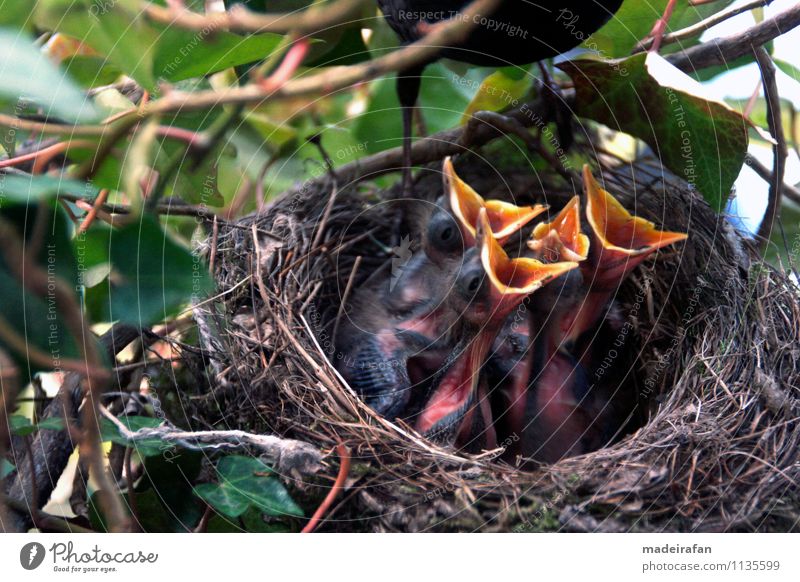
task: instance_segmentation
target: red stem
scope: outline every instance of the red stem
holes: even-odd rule
[[[301,531],[301,533],[310,533],[314,531],[333,502],[342,488],[348,475],[350,466],[350,456],[347,447],[340,443],[336,448],[337,453],[340,458],[340,469],[334,484],[324,500],[309,521]]]

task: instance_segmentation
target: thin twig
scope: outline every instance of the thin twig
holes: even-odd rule
[[[692,72],[714,66],[727,64],[740,57],[752,53],[754,46],[760,46],[786,33],[800,25],[800,2],[788,9],[745,30],[735,34],[711,40],[666,57],[669,62],[685,72]]]
[[[336,448],[337,453],[340,458],[340,469],[334,484],[319,507],[301,531],[301,533],[309,533],[313,532],[323,518],[328,509],[336,498],[340,490],[342,490],[349,473],[350,465],[350,455],[347,447],[343,444],[339,444]]]
[[[237,430],[224,431],[216,430],[192,432],[165,425],[154,428],[147,428],[131,431],[102,405],[99,412],[114,424],[122,436],[129,440],[131,445],[141,441],[150,441],[156,439],[191,450],[205,451],[214,450],[240,450],[244,448],[255,448],[283,473],[296,471],[302,474],[312,474],[318,470],[321,456],[318,450],[311,445],[302,441],[281,438],[272,435],[252,434]]]
[[[340,321],[346,307],[355,279],[357,273],[361,263],[362,257],[360,254],[355,259],[343,294],[340,303],[334,325],[332,335],[333,339],[337,338]]]
[[[771,4],[775,0],[751,0],[750,2],[737,6],[732,6],[722,10],[692,25],[685,28],[663,36],[661,42],[661,47],[698,36],[710,28],[742,13]],[[633,54],[647,51],[653,44],[654,40],[651,36],[637,44],[633,51]]]
[[[289,34],[307,35],[320,32],[335,26],[349,22],[360,15],[366,5],[371,3],[364,0],[337,0],[322,6],[313,6],[305,10],[288,13],[269,14],[253,12],[238,4],[225,12],[200,14],[189,10],[184,7],[170,6],[166,7],[147,2],[141,9],[147,17],[154,21],[191,30],[208,33],[218,30],[228,30],[242,32]]]
[[[13,167],[28,162],[34,162],[34,166],[38,163],[37,169],[41,169],[42,164],[49,161],[55,156],[65,152],[71,148],[90,148],[96,146],[95,142],[87,140],[73,140],[58,143],[45,147],[36,151],[21,155],[16,157],[0,160],[0,168]],[[39,173],[35,171],[32,173]]]
[[[78,232],[81,233],[85,232],[90,227],[100,208],[104,205],[110,190],[104,189],[99,192],[91,208],[78,228]]]
[[[764,47],[757,47],[754,52],[762,77],[767,108],[767,117],[769,130],[776,143],[773,148],[773,178],[770,185],[768,203],[764,216],[756,236],[761,240],[762,249],[768,243],[775,221],[780,219],[780,214],[786,158],[788,153],[782,124],[780,102],[775,75],[776,69],[769,54]]]

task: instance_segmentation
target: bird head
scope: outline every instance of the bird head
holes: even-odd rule
[[[457,329],[460,337],[428,403],[417,420],[417,428],[424,434],[443,432],[457,435],[460,431],[457,427],[467,410],[475,403],[480,371],[495,339],[508,315],[529,295],[551,280],[578,266],[578,262],[561,262],[550,264],[527,258],[510,259],[494,236],[486,208],[478,210],[476,234],[476,247],[467,251],[450,296],[450,304],[461,325]]]
[[[580,215],[580,201],[578,196],[574,196],[554,218],[551,222],[537,224],[533,230],[527,244],[536,257],[546,262],[570,261],[577,262],[585,260],[588,256],[590,244],[589,237],[581,232]]]
[[[547,207],[539,204],[531,206],[517,206],[511,203],[495,200],[486,200],[456,174],[452,161],[449,157],[444,160],[443,172],[445,187],[445,191],[451,211],[458,221],[465,244],[469,247],[475,243],[479,211],[483,209],[486,211],[491,231],[496,238],[503,242],[538,215],[545,211]]]
[[[494,319],[500,322],[528,296],[536,291],[550,281],[578,267],[579,263],[575,261],[562,261],[550,263],[541,262],[537,259],[524,257],[510,259],[492,233],[487,213],[482,210],[479,214],[477,234],[477,242],[483,267],[488,276]]]
[[[594,285],[615,285],[648,256],[658,249],[686,239],[688,235],[684,233],[658,230],[654,223],[629,213],[620,202],[598,184],[587,165],[583,167],[584,188],[586,199],[586,217],[595,240],[590,255],[590,266],[593,270],[592,277]]]

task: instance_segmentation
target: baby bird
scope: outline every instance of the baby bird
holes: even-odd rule
[[[464,261],[449,299],[450,310],[458,314],[456,325],[460,327],[454,337],[459,338],[439,375],[435,380],[431,396],[416,422],[417,431],[438,440],[450,443],[458,437],[469,438],[471,417],[477,414],[486,428],[493,425],[488,404],[479,386],[479,374],[494,341],[510,313],[514,311],[526,297],[550,281],[579,266],[577,262],[559,262],[547,264],[531,258],[509,258],[493,234],[486,209],[479,209],[476,233],[477,248],[465,254]]]

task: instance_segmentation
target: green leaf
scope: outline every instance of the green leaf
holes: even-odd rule
[[[197,485],[194,489],[195,494],[197,495],[218,512],[230,518],[235,518],[245,513],[250,506],[250,501],[236,490],[229,487],[224,487],[217,484],[208,483]]]
[[[0,252],[0,314],[8,325],[25,341],[26,345],[50,357],[50,365],[28,359],[28,349],[18,351],[0,340],[0,345],[14,357],[26,380],[42,370],[58,370],[64,358],[81,358],[82,351],[62,315],[63,307],[59,294],[49,288],[41,295],[33,293],[23,285],[15,272]],[[0,207],[3,217],[16,227],[17,235],[27,246],[36,232],[39,253],[31,258],[43,276],[57,278],[63,283],[64,292],[69,293],[78,288],[82,278],[71,240],[73,227],[62,208],[51,201],[34,205],[8,204]],[[96,341],[90,332],[80,341]]]
[[[562,63],[559,67],[570,75],[575,85],[577,115],[600,122],[615,130],[630,134],[646,142],[669,169],[692,184],[717,211],[722,210],[743,164],[748,144],[748,125],[742,116],[725,105],[702,97],[703,87],[670,65],[661,56],[651,53],[637,55],[617,61],[580,60]]]
[[[506,67],[499,70],[485,78],[481,84],[475,96],[465,110],[461,122],[466,123],[477,111],[501,111],[510,107],[517,106],[519,101],[532,87],[534,79],[530,74],[520,74],[520,70],[512,67]]]
[[[36,432],[36,428],[32,423],[30,419],[21,415],[13,415],[8,418],[9,424],[9,429],[12,434],[19,436],[26,436]]]
[[[10,462],[6,459],[0,459],[0,480],[4,479],[7,476],[16,470],[16,467]]]
[[[153,57],[153,72],[156,77],[172,82],[210,74],[235,66],[261,60],[269,57],[281,41],[282,37],[275,34],[263,34],[244,36],[223,31],[217,31],[205,33],[186,30],[177,27],[163,27]]]
[[[62,63],[63,68],[75,82],[83,87],[88,88],[99,87],[112,84],[123,73],[120,69],[103,57],[82,55],[76,55],[66,58]]]
[[[64,419],[60,417],[50,417],[42,420],[36,425],[38,430],[54,430],[59,431],[65,429]]]
[[[202,516],[202,508],[193,495],[191,483],[196,479],[200,469],[202,458],[201,454],[190,451],[178,450],[167,454],[151,456],[144,459],[144,469],[142,478],[136,486],[134,492],[138,509],[138,523],[144,532],[153,533],[168,533],[193,531]],[[107,531],[108,526],[102,513],[95,493],[89,498],[89,515],[92,526],[96,531]],[[126,498],[120,500],[129,514],[130,508]]]
[[[330,28],[332,34],[329,38],[321,37],[322,42],[312,44],[311,51],[304,66],[311,68],[316,68],[324,66],[342,66],[360,63],[370,59],[370,54],[364,42],[360,23],[356,23],[356,26],[350,26],[341,32],[341,27]],[[333,34],[341,35],[337,38],[332,38]]]
[[[240,516],[251,506],[255,506],[267,514],[275,516],[303,516],[303,511],[292,499],[280,481],[272,475],[272,469],[257,458],[233,455],[221,459],[217,465],[219,484],[202,484],[195,487],[195,493],[221,514],[233,518]]]
[[[12,26],[16,28],[22,28],[31,25],[30,18],[30,0],[3,0],[0,4],[0,26]]]
[[[603,58],[623,57],[630,54],[635,45],[648,35],[656,22],[664,13],[668,0],[652,0],[645,2],[638,0],[625,0],[620,8],[607,24],[584,41],[583,47],[599,52]],[[693,6],[688,2],[678,1],[675,6],[667,28],[667,33],[681,29],[693,24],[731,4],[733,0],[727,0],[723,2],[714,2],[707,5]],[[565,14],[561,21],[573,34],[585,36],[581,28],[580,20],[572,22]],[[673,47],[681,47],[678,43]]]
[[[486,74],[486,69],[473,69],[468,75],[460,76],[451,71],[440,62],[426,68],[421,90],[418,106],[423,116],[429,133],[433,133],[454,127],[461,121],[462,114],[470,102],[480,86],[480,76]],[[354,125],[353,131],[356,141],[366,148],[366,153],[374,153],[402,145],[402,133],[401,110],[397,97],[394,78],[383,78],[371,84],[370,89],[371,93],[366,111],[359,117]]]
[[[13,415],[9,417],[9,427],[12,433],[18,436],[25,436],[33,434],[40,430],[55,430],[59,431],[65,429],[65,424],[63,418],[57,417],[51,417],[43,420],[35,425],[27,417],[20,415]]]
[[[91,198],[97,195],[98,191],[96,187],[89,183],[56,176],[40,175],[33,175],[27,176],[11,174],[0,176],[0,199],[22,203],[32,202],[61,194],[69,194],[86,198]]]
[[[157,45],[159,35],[157,29],[146,19],[141,16],[139,0],[111,0],[104,2],[93,0],[39,0],[36,8],[37,24],[43,28],[65,33],[86,44],[136,81],[147,90],[152,91],[156,89],[155,76],[153,72],[153,54]]]
[[[778,69],[793,79],[795,82],[800,83],[800,69],[792,64],[784,60],[775,58],[773,60]]]
[[[0,52],[3,56],[3,66],[0,78],[0,98],[29,100],[42,107],[46,116],[76,122],[85,122],[97,120],[98,114],[91,100],[82,93],[79,88],[39,51],[27,34],[17,30],[0,28]]]
[[[144,214],[139,222],[130,223],[111,233],[110,242],[110,257],[113,268],[110,313],[112,319],[128,322],[140,326],[148,326],[164,320],[178,312],[181,307],[190,303],[193,297],[205,296],[213,287],[204,262],[168,236],[155,218]]]
[[[136,488],[137,500],[141,496],[155,498],[151,503],[161,516],[153,515],[143,516],[145,531],[191,531],[198,524],[203,512],[203,506],[192,493],[193,485],[200,471],[204,454],[179,448],[175,448],[162,454],[148,457],[144,460],[144,468],[145,476]]]
[[[207,528],[207,533],[240,533],[244,532],[257,533],[288,533],[292,531],[287,524],[273,521],[269,523],[264,520],[264,513],[257,508],[251,507],[241,515],[234,521],[221,514],[217,513],[209,520]],[[242,522],[244,527],[240,526],[238,522]]]
[[[172,449],[173,445],[165,442],[157,437],[132,441],[123,436],[116,425],[107,418],[101,419],[101,437],[103,441],[108,441],[125,446],[132,447],[140,456],[145,457],[157,455],[168,449]],[[118,418],[131,432],[135,432],[143,428],[155,428],[161,425],[163,421],[161,419],[141,416],[121,416]]]

